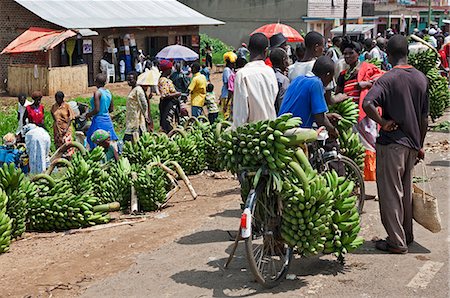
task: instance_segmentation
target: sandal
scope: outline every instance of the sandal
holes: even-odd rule
[[[376,249],[383,251],[388,252],[395,254],[404,254],[408,253],[408,249],[405,249],[395,248],[389,245],[386,240],[379,240],[375,242],[375,245]]]

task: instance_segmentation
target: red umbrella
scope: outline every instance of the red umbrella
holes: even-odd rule
[[[268,24],[261,27],[257,29],[249,35],[252,35],[256,33],[262,33],[266,35],[268,39],[269,38],[273,35],[281,32],[286,38],[287,38],[288,42],[303,42],[304,38],[293,28],[287,25],[278,23],[274,23],[272,24]]]

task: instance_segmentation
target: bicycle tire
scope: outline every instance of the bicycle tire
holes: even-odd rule
[[[364,179],[362,175],[361,171],[357,164],[354,161],[347,157],[342,155],[338,155],[337,157],[327,158],[324,163],[329,171],[330,167],[327,165],[332,162],[340,162],[344,164],[345,169],[346,173],[345,174],[347,178],[351,175],[353,175],[353,180],[355,183],[354,193],[357,192],[356,194],[358,197],[358,210],[359,214],[362,214],[365,200],[365,188]],[[348,172],[351,171],[351,173]]]
[[[245,247],[247,259],[251,271],[257,282],[266,288],[272,288],[278,285],[285,277],[289,268],[293,253],[293,249],[281,240],[281,213],[275,217],[268,216],[268,210],[265,204],[269,201],[277,201],[272,198],[267,198],[263,193],[260,186],[255,192],[250,192],[247,199],[246,206],[250,209],[252,218],[252,231],[251,236],[245,239]],[[272,263],[273,272],[267,272],[264,270],[269,268]]]

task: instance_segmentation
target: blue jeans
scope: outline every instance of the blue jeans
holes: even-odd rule
[[[203,111],[203,108],[201,107],[196,106],[192,106],[192,116],[195,117],[200,117],[198,116],[202,115]]]

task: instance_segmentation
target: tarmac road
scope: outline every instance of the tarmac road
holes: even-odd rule
[[[90,285],[83,294],[84,297],[244,297],[248,296],[268,297],[274,294],[280,297],[306,296],[319,297],[449,297],[449,248],[448,214],[450,163],[448,141],[449,134],[437,133],[429,133],[427,140],[429,149],[425,161],[432,192],[438,199],[443,228],[440,233],[433,234],[415,223],[415,241],[407,255],[397,255],[387,254],[376,250],[371,240],[375,237],[385,238],[385,233],[380,221],[377,201],[366,201],[362,233],[366,241],[360,249],[346,257],[345,265],[339,264],[333,256],[325,256],[303,259],[296,257],[291,264],[289,274],[294,274],[295,280],[284,280],[276,289],[264,290],[254,281],[248,268],[242,242],[239,246],[234,259],[228,269],[223,268],[233,243],[226,231],[234,231],[238,228],[240,212],[239,206],[240,200],[236,191],[236,199],[222,211],[212,215],[202,214],[201,209],[194,212],[195,216],[204,216],[203,224],[197,229],[166,245],[155,251],[140,254],[133,266],[124,271]],[[368,183],[368,193],[376,194],[375,183]],[[419,166],[415,176],[422,176]],[[444,140],[446,144],[433,147]]]

